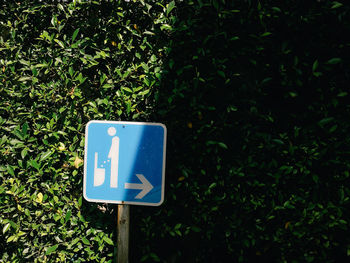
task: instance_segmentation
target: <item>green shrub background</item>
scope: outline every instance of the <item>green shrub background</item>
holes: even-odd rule
[[[111,1],[8,1],[0,6],[0,262],[112,262],[115,248],[116,214],[114,205],[88,203],[82,199],[84,128],[89,119],[163,122],[168,128],[167,160],[165,202],[159,207],[131,206],[130,262],[346,262],[350,257],[349,213],[350,177],[349,116],[350,42],[347,36],[350,29],[350,5],[338,1],[230,1],[226,0],[162,1]]]

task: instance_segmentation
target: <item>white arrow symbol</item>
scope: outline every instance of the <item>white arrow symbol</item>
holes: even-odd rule
[[[138,189],[143,190],[134,198],[137,199],[141,199],[148,193],[153,189],[153,185],[141,174],[136,174],[136,175],[142,183],[141,184],[131,183],[125,183],[125,189]]]

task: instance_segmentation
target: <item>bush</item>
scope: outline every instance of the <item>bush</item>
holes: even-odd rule
[[[170,9],[163,6],[161,2],[152,5],[141,2],[108,1],[100,2],[75,1],[71,3],[50,3],[25,1],[2,4],[1,13],[1,70],[0,83],[1,103],[0,110],[1,140],[0,191],[1,225],[0,248],[3,262],[34,261],[82,261],[111,262],[113,254],[113,233],[116,217],[111,206],[88,204],[82,200],[82,166],[85,124],[91,119],[136,120],[149,120],[154,105],[154,94],[159,85],[162,61],[167,51],[164,45],[171,21],[168,16]]]
[[[82,200],[82,166],[85,124],[92,119],[151,121],[166,123],[168,130],[168,140],[165,202],[161,207],[131,207],[131,262],[344,262],[350,256],[349,221],[349,130],[348,83],[349,53],[346,33],[349,29],[349,6],[335,1],[287,1],[283,3],[247,1],[206,0],[196,1],[75,1],[71,3],[45,3],[28,1],[2,4],[0,11],[0,97],[0,153],[2,157],[0,164],[0,249],[3,262],[49,261],[112,262],[116,212],[112,205],[92,204]]]

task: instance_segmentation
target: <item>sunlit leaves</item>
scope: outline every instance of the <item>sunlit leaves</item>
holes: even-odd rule
[[[114,223],[113,216],[106,212],[96,213],[96,207],[86,205],[81,198],[84,134],[85,123],[90,119],[143,120],[149,118],[154,99],[149,99],[160,86],[161,66],[165,58],[164,49],[169,40],[165,38],[160,28],[163,24],[170,25],[174,22],[173,14],[176,2],[163,3],[164,8],[151,10],[152,5],[133,1],[126,5],[116,2],[84,2],[35,4],[31,3],[6,3],[0,10],[1,14],[0,29],[1,33],[0,90],[2,99],[0,103],[0,152],[2,159],[0,166],[0,179],[1,239],[5,241],[0,246],[2,260],[7,262],[17,257],[26,262],[65,261],[88,261],[109,262],[113,256],[114,239],[107,227]],[[19,244],[11,247],[7,243]],[[132,24],[129,17],[134,17]]]

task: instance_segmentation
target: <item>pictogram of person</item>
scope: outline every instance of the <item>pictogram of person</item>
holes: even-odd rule
[[[116,129],[113,127],[109,127],[107,133],[108,131],[108,135],[113,136],[112,141],[110,149],[108,156],[111,160],[111,167],[110,186],[112,188],[117,188],[118,186],[118,171],[119,151],[119,137],[115,136],[116,134]]]

